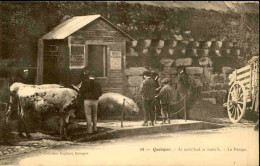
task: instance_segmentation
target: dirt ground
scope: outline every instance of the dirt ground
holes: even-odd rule
[[[194,102],[189,111],[188,112],[188,118],[191,120],[199,120],[209,122],[224,124],[231,124],[231,122],[229,119],[228,114],[226,108],[223,108],[223,106],[218,104],[212,104],[206,101],[199,100],[195,102]],[[247,110],[246,113],[243,118],[237,125],[246,123],[250,123],[254,124],[257,121],[258,117],[257,115]]]

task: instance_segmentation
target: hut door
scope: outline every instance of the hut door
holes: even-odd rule
[[[57,57],[55,56],[45,56],[44,59],[44,64],[43,79],[43,83],[59,83],[58,67],[56,66],[58,66],[57,61]]]
[[[102,45],[88,45],[88,63],[89,69],[95,71],[96,77],[106,77],[107,75],[107,61],[106,50],[106,46]]]

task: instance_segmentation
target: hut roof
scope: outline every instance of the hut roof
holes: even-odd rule
[[[76,16],[66,20],[57,26],[50,32],[43,36],[42,39],[63,39],[67,37],[73,33],[77,31],[83,27],[100,18],[102,19],[116,29],[132,40],[134,40],[134,39],[116,26],[106,19],[100,15],[99,14],[97,15],[77,16]]]

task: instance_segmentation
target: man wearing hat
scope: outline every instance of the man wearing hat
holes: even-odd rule
[[[181,97],[186,96],[188,95],[188,91],[190,88],[190,83],[188,74],[187,74],[185,69],[184,67],[180,67],[179,69],[178,67],[178,76],[179,80],[177,84],[177,88],[180,93]]]
[[[169,78],[165,78],[161,81],[163,85],[163,86],[159,93],[159,94],[155,97],[160,99],[161,108],[161,112],[162,118],[163,119],[162,124],[165,124],[167,118],[169,125],[170,123],[169,112],[170,104],[172,100],[173,96],[173,90],[171,86],[170,85],[170,80]]]
[[[157,72],[153,71],[151,73],[151,77],[154,81],[156,85],[156,87],[155,94],[157,95],[160,91],[162,87],[160,87],[159,80],[159,74]],[[156,124],[157,118],[157,116],[160,112],[160,105],[159,100],[155,99],[154,99],[153,103],[154,105],[154,109],[155,119],[154,123]]]
[[[83,82],[85,80],[89,79],[89,75],[90,73],[88,67],[89,66],[87,66],[83,68],[80,76],[81,82]]]
[[[155,95],[155,93],[156,85],[154,81],[151,77],[151,73],[149,71],[145,71],[143,74],[144,78],[143,82],[141,84],[140,88],[140,92],[142,95],[143,108],[144,116],[144,121],[142,125],[143,126],[148,126],[148,121],[150,121],[149,125],[152,126],[154,126],[154,121],[155,117],[154,112],[154,106],[153,102]]]
[[[84,99],[84,110],[86,118],[87,124],[87,132],[90,134],[97,131],[97,109],[98,101],[99,97],[102,95],[102,89],[100,85],[95,79],[95,74],[92,70],[92,72],[87,71],[89,70],[87,68],[84,72],[83,70],[83,75],[82,84],[80,88],[80,92],[82,96]]]
[[[12,83],[16,82],[20,82],[26,84],[27,84],[31,83],[29,79],[29,70],[27,69],[22,69],[24,70],[19,70],[16,72],[16,76],[13,81]]]

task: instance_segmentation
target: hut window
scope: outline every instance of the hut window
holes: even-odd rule
[[[70,47],[70,67],[73,68],[81,68],[85,66],[85,45],[73,44],[71,44]]]

